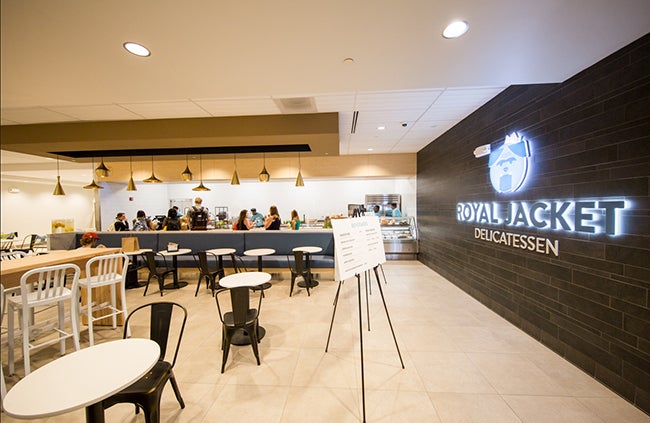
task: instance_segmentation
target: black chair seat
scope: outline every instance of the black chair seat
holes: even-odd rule
[[[162,360],[157,362],[153,368],[139,380],[128,387],[110,397],[109,400],[113,403],[110,405],[123,402],[130,402],[134,399],[134,395],[141,395],[145,396],[149,395],[162,386],[169,378],[168,373],[171,371],[172,367],[170,363]],[[184,404],[182,404],[180,408],[184,408]],[[128,401],[123,400],[128,399]]]
[[[155,261],[156,254],[150,251],[145,253],[145,260],[147,267],[149,270],[149,274],[143,295],[146,296],[149,285],[151,278],[155,277],[159,283],[159,287],[160,295],[163,296],[164,284],[164,280],[167,275],[172,275],[176,272],[176,268],[167,265],[165,257],[163,255],[162,257],[166,264],[162,266],[158,266]]]
[[[249,324],[254,322],[257,318],[258,314],[257,309],[253,308],[249,308],[246,314],[246,319],[245,324]],[[234,316],[233,312],[226,312],[223,317],[223,320],[226,325],[234,326]]]

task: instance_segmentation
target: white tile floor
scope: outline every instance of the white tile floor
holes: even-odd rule
[[[535,422],[650,422],[648,416],[498,316],[419,262],[391,262],[383,266],[389,283],[383,288],[405,367],[401,366],[376,284],[369,299],[371,332],[367,331],[365,311],[363,337],[365,356],[366,411],[368,422],[479,422],[484,423]],[[330,270],[319,276],[320,283],[309,298],[302,288],[290,299],[288,273],[283,273],[263,300],[261,319],[268,335],[260,343],[261,366],[257,367],[250,347],[233,347],[225,372],[221,374],[220,328],[214,301],[205,288],[194,298],[196,274],[188,272],[184,277],[191,285],[178,291],[166,291],[163,299],[183,303],[191,314],[175,372],[187,407],[181,411],[170,387],[166,388],[162,406],[162,422],[362,422],[357,289],[355,280],[346,281],[342,289],[329,351],[324,352],[337,284]],[[106,410],[107,422],[144,422],[143,414],[135,415],[131,405],[121,404]],[[129,307],[161,299],[155,290],[143,298],[141,289],[127,291]],[[52,422],[84,422],[84,411],[80,410],[43,421]],[[37,353],[33,362],[34,369],[58,355],[55,347]],[[96,342],[121,337],[121,331],[103,328],[96,331]],[[6,378],[10,386],[19,379],[15,376]],[[2,423],[18,421],[2,415]],[[85,329],[81,339],[87,345]],[[16,370],[22,374],[21,361]]]

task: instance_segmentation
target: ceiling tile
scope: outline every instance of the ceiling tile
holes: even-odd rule
[[[120,106],[146,119],[172,118],[189,117],[204,117],[211,116],[205,110],[190,101],[169,101],[165,102],[153,102],[131,103],[121,103]]]
[[[279,114],[280,111],[270,96],[269,97],[239,98],[209,99],[195,99],[192,101],[208,112],[211,116],[241,116],[260,115]]]
[[[442,93],[443,89],[424,89],[422,90],[400,91],[366,92],[358,93],[355,106],[355,110],[363,111],[380,110],[427,109],[438,97]]]
[[[57,122],[72,121],[79,120],[70,116],[42,107],[34,107],[32,108],[6,108],[1,110],[2,118],[11,121],[22,124]]]
[[[142,117],[117,105],[111,104],[106,104],[104,105],[70,106],[64,106],[50,107],[51,110],[70,116],[80,120],[89,121],[114,120],[142,119]]]

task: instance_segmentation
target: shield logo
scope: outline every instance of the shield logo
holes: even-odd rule
[[[528,141],[516,132],[506,136],[504,141],[491,147],[488,165],[490,169],[490,180],[495,190],[500,193],[509,193],[517,191],[525,181],[528,172],[530,152]]]

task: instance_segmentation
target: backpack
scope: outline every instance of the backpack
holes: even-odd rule
[[[208,215],[207,211],[204,207],[198,208],[193,205],[193,210],[191,214],[191,230],[203,230],[207,229]]]

